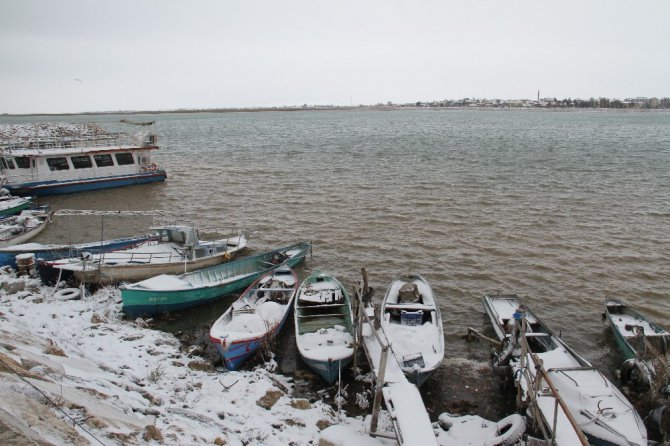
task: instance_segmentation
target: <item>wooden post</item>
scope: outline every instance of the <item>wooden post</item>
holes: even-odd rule
[[[361,270],[362,277],[363,283],[362,296],[366,296],[369,291],[368,278],[367,270],[364,266]]]
[[[377,428],[382,396],[382,391],[384,384],[385,374],[389,347],[386,345],[382,347],[382,353],[379,367],[380,367],[377,378],[376,383],[375,395],[373,405],[373,410],[372,414],[370,431],[372,433],[376,432]]]

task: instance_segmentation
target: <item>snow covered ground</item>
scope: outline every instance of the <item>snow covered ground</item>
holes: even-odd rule
[[[393,442],[368,436],[365,432],[365,422],[362,417],[351,417],[320,401],[311,401],[293,397],[291,378],[271,373],[272,364],[249,371],[227,372],[184,349],[173,335],[148,328],[143,320],[129,321],[121,318],[120,292],[115,288],[104,288],[84,299],[64,301],[54,297],[54,289],[42,286],[38,279],[16,277],[12,269],[0,269],[0,445],[42,444],[96,444],[113,445],[130,444],[309,445],[387,445]],[[465,436],[446,435],[435,423],[437,444],[474,444]]]

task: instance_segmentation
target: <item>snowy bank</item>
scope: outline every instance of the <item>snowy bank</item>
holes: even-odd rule
[[[114,288],[106,288],[81,300],[62,301],[53,298],[53,289],[42,287],[38,280],[19,278],[6,269],[0,272],[0,441],[4,445],[48,442],[54,444],[261,444],[265,445],[346,444],[348,439],[366,437],[365,444],[385,444],[365,435],[364,420],[338,414],[327,404],[291,397],[291,378],[272,374],[262,368],[244,372],[229,372],[214,369],[210,363],[180,350],[180,344],[173,335],[147,328],[141,321],[127,321],[120,318],[120,292]],[[330,426],[338,427],[327,431],[321,439],[322,431]]]

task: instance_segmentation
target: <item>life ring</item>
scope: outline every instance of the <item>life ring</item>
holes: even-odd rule
[[[485,445],[488,446],[510,446],[516,444],[522,437],[526,429],[526,423],[524,417],[519,414],[512,414],[502,419],[496,423],[496,430],[497,436],[486,440]]]
[[[157,169],[157,165],[154,163],[153,162],[150,166],[150,171],[155,172]]]
[[[66,288],[58,291],[54,294],[54,298],[64,301],[69,300],[74,300],[80,298],[81,292],[79,288]]]

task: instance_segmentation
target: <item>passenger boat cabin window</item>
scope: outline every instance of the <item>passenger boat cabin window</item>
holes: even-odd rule
[[[15,169],[14,163],[12,162],[11,158],[0,158],[0,160],[2,163],[2,167],[6,169],[8,168],[11,169]]]
[[[116,155],[115,153],[116,160],[118,165],[127,165],[134,164],[134,160],[132,154],[130,153],[117,153]]]
[[[28,157],[16,157],[14,159],[17,167],[20,168],[25,169],[29,169],[30,167],[30,158]]]
[[[95,162],[98,168],[99,167],[104,167],[113,166],[114,164],[111,155],[107,154],[104,154],[100,155],[94,155]]]
[[[69,165],[66,157],[57,157],[55,158],[47,158],[46,160],[49,167],[51,171],[60,170],[69,170]]]
[[[82,155],[84,156],[72,156],[71,159],[74,168],[76,169],[87,168],[91,168],[92,166],[92,162],[90,156],[86,155]]]

